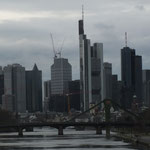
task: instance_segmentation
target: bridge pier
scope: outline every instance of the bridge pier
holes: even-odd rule
[[[23,130],[20,126],[18,129],[18,135],[19,137],[23,137]]]
[[[96,134],[102,134],[102,129],[99,125],[97,128],[96,126]]]
[[[110,126],[106,126],[106,138],[110,138]]]
[[[63,135],[63,127],[61,126],[59,126],[58,131],[58,135]]]

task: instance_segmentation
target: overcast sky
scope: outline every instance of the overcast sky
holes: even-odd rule
[[[81,19],[81,10],[82,4],[84,4],[85,20],[85,32],[92,43],[96,42],[100,42],[104,44],[104,61],[109,62],[113,64],[113,73],[120,75],[120,49],[125,46],[125,32],[128,32],[128,46],[135,49],[137,55],[142,55],[143,61],[143,69],[150,69],[150,18],[150,0],[0,0],[0,65],[4,67],[8,64],[18,63],[25,67],[29,70],[33,68],[34,63],[36,63],[38,67],[43,73],[43,80],[50,80],[50,67],[53,62],[53,55],[52,43],[50,37],[50,33],[53,34],[55,49],[60,49],[60,48],[64,39],[64,44],[62,48],[62,57],[68,58],[72,66],[73,79],[79,79],[79,59],[78,24],[78,20]]]

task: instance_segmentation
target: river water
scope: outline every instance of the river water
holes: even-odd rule
[[[76,131],[73,129],[65,129],[64,131],[64,135],[62,136],[58,136],[58,132],[56,129],[48,128],[44,128],[40,129],[36,128],[35,130],[34,128],[34,132],[24,132],[24,136],[19,138],[16,133],[9,133],[5,134],[0,133],[0,150],[59,150],[109,150],[142,150],[142,148],[138,148],[134,147],[130,144],[119,140],[113,137],[109,139],[106,139],[104,134],[102,135],[96,135],[94,130],[80,131]]]

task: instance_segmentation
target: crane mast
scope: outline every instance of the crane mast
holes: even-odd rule
[[[54,57],[55,58],[57,58],[58,54],[60,59],[61,57],[61,52],[64,44],[65,38],[63,39],[60,49],[59,49],[56,51],[55,47],[52,33],[50,33],[51,40],[53,49]]]
[[[57,54],[55,49],[53,37],[51,32],[50,34],[51,40],[53,48],[54,56],[54,58],[57,58]]]

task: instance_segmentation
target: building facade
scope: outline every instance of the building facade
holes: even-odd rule
[[[138,104],[139,103],[142,103],[142,57],[140,56],[136,56],[135,51],[135,50],[128,47],[123,47],[125,48],[121,49],[121,76],[123,87],[122,86],[124,92],[123,95],[124,95],[123,98],[124,100],[121,101],[125,101],[126,106],[124,107],[128,108],[131,108],[131,105],[133,100],[133,96],[135,96],[136,94]]]
[[[2,96],[4,93],[4,74],[1,66],[0,68],[0,108],[2,105]]]
[[[112,64],[107,62],[105,62],[104,64],[103,62],[104,68],[104,79],[103,77],[104,81],[104,92],[103,90],[104,94],[104,99],[108,99],[106,98],[111,99],[112,99]]]
[[[9,65],[5,67],[4,68],[4,94],[2,100],[2,108],[8,110],[15,112],[19,112],[22,113],[26,112],[26,91],[25,74],[25,68],[23,67],[19,64],[12,64],[14,65]]]
[[[91,103],[96,103],[100,102],[103,98],[103,94],[102,96],[103,90],[103,79],[102,81],[103,75],[103,44],[101,43],[96,43],[92,46],[91,47],[90,41],[86,36],[84,33],[84,23],[83,19],[81,20],[79,20],[79,44],[80,62],[80,89],[81,95],[80,93],[81,109],[83,111],[89,109]]]
[[[84,33],[84,24],[83,20],[79,20],[79,46],[80,62],[80,86],[81,96],[80,94],[81,98],[80,97],[81,105],[81,110],[84,111],[82,110],[87,110],[89,107],[90,102],[92,102],[92,95],[91,78],[91,53],[90,40],[86,38],[86,35]]]
[[[92,104],[96,104],[100,102],[103,98],[103,79],[102,81],[103,77],[103,44],[101,43],[94,43],[92,47],[91,48],[91,73],[92,77],[91,75],[92,85]]]
[[[68,112],[70,112],[72,110],[78,110],[79,112],[80,108],[80,81],[78,80],[73,80],[75,81],[70,81],[69,84],[69,92],[67,96],[68,107],[66,108],[68,108]]]
[[[143,77],[142,81],[143,83],[142,82],[143,86],[143,95],[144,105],[150,108],[150,70],[143,70],[142,73],[142,79]]]
[[[42,112],[42,71],[38,70],[36,63],[33,68],[34,69],[30,71],[26,71],[26,108],[28,112],[38,112],[38,111]]]
[[[72,80],[72,68],[69,62],[68,63],[68,59],[62,58],[54,58],[54,63],[51,67],[51,94],[54,95],[59,94],[63,94],[68,93],[68,82]]]
[[[49,80],[47,81],[45,81],[44,84],[44,110],[45,112],[50,111],[50,103],[51,89],[51,81]]]
[[[141,106],[143,102],[142,91],[142,56],[135,56],[135,94],[137,98],[137,102],[139,105],[140,106]]]

